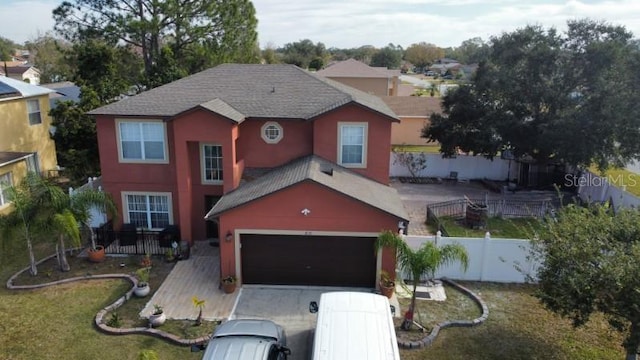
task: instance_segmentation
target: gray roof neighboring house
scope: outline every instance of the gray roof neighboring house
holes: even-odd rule
[[[364,177],[350,170],[315,155],[311,155],[294,160],[280,167],[275,168],[254,180],[245,183],[236,189],[224,195],[209,212],[205,217],[207,219],[214,218],[222,213],[306,181],[311,181],[404,220],[408,221],[409,217],[395,189]]]
[[[45,84],[40,84],[40,86],[45,87],[56,91],[50,95],[50,105],[51,109],[56,108],[59,101],[71,101],[77,104],[80,100],[81,88],[72,82],[66,81],[64,82],[53,83]]]
[[[229,64],[223,64],[148,91],[90,111],[89,115],[148,116],[170,118],[198,107],[212,111],[239,123],[247,118],[311,119],[321,114],[349,103],[357,103],[393,119],[398,118],[384,103],[376,97],[312,74],[293,65]]]
[[[7,77],[0,76],[0,98],[7,97],[29,97],[43,95],[48,94],[54,92],[53,90],[49,89],[39,86],[30,84],[23,81],[18,80]]]
[[[369,78],[389,78],[394,76],[393,70],[388,70],[387,68],[373,67],[367,65],[355,59],[348,59],[348,60],[337,62],[317,72],[317,74],[326,77],[346,77]]]

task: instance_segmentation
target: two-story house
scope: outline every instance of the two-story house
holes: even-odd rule
[[[103,185],[114,197],[122,211],[121,221],[143,228],[161,229],[172,224],[179,226],[182,239],[193,241],[216,237],[220,239],[220,267],[222,276],[235,275],[242,283],[335,285],[374,287],[381,268],[394,273],[395,265],[393,254],[384,250],[376,256],[374,241],[381,229],[397,230],[406,226],[408,217],[395,190],[388,185],[391,124],[398,121],[397,116],[379,98],[313,74],[292,65],[252,65],[224,64],[92,111],[96,119]]]
[[[16,185],[25,177],[28,171],[40,173],[45,176],[57,168],[55,145],[50,135],[51,127],[51,119],[48,114],[49,110],[49,94],[52,90],[6,77],[0,77],[0,213],[5,213],[10,210],[10,201],[7,197],[6,190],[9,186]]]

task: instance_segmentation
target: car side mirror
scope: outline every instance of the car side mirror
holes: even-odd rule
[[[204,350],[205,350],[206,346],[205,344],[192,344],[190,348],[191,352],[200,352]]]
[[[309,305],[309,309],[310,313],[317,313],[319,308],[318,303],[315,301],[311,301]]]

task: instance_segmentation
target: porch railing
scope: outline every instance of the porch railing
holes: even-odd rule
[[[136,229],[134,225],[130,224],[124,224],[120,230],[114,230],[112,221],[111,220],[98,228],[94,229],[96,237],[96,243],[104,247],[107,254],[115,254],[162,255],[172,248],[174,242],[180,246],[180,232],[178,226],[170,226],[162,230]]]

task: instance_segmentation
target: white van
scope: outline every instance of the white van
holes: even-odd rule
[[[361,360],[400,360],[399,353],[390,304],[386,297],[372,293],[356,292],[328,292],[321,295],[319,307],[314,301],[310,305],[310,312],[318,312],[313,348],[312,360],[356,359]]]

